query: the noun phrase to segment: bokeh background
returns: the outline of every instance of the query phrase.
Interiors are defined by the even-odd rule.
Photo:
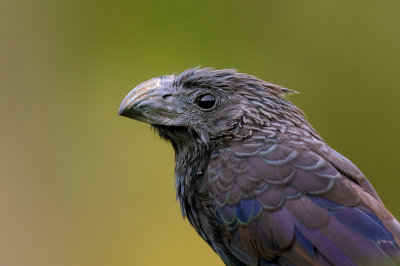
[[[137,84],[154,76],[176,72],[199,65],[220,68],[233,68],[299,91],[291,100],[307,113],[309,120],[330,145],[356,163],[369,179],[393,214],[400,218],[399,190],[400,70],[400,2],[396,0],[368,1],[274,0],[176,1],[114,1],[62,0],[58,1],[0,0],[0,172],[0,265],[24,266],[85,265],[222,265],[219,259],[180,215],[179,206],[175,200],[173,168],[173,149],[156,136],[145,124],[117,116],[117,109],[124,96]]]

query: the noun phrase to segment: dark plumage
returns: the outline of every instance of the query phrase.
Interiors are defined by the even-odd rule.
[[[263,81],[255,77],[230,70],[199,69],[195,68],[176,75],[158,77],[139,85],[128,94],[122,103],[119,114],[151,124],[161,136],[172,143],[176,156],[176,189],[182,212],[203,238],[227,265],[332,265],[395,264],[400,259],[400,224],[385,207],[369,182],[356,166],[347,159],[329,147],[307,121],[300,110],[284,98],[291,90]]]

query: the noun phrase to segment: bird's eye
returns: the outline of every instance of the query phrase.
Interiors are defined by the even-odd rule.
[[[196,103],[200,108],[205,109],[210,109],[214,107],[216,102],[214,96],[210,94],[205,94],[200,96],[196,99]]]

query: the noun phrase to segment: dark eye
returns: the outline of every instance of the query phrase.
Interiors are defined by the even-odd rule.
[[[200,108],[205,109],[210,109],[214,107],[215,103],[215,97],[213,95],[209,94],[199,96],[196,100],[196,103]]]

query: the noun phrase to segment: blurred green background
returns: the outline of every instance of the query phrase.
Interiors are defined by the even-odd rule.
[[[272,0],[246,1],[81,1],[23,1],[1,0],[0,5],[0,113],[1,119],[0,142],[0,265],[32,265],[36,266],[69,265],[223,265],[219,259],[180,215],[179,206],[175,201],[172,148],[156,136],[145,124],[117,116],[117,110],[124,96],[137,84],[154,76],[176,72],[199,65],[220,68],[233,68],[299,91],[300,95],[289,98],[306,112],[311,123],[331,146],[352,160],[367,176],[393,214],[400,218],[399,187],[400,74],[399,1],[348,1]]]

